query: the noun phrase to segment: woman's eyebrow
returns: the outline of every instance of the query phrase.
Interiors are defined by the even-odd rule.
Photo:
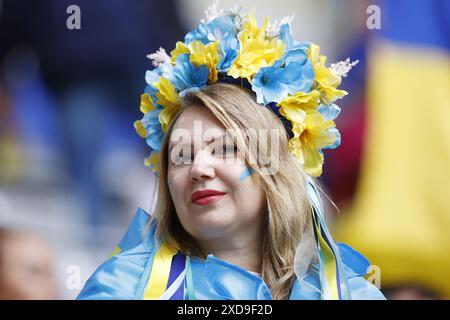
[[[220,136],[216,136],[218,137],[213,136],[209,138],[209,141],[205,141],[207,145],[208,145],[216,141],[217,140],[223,141],[225,139],[222,139],[228,135],[226,133]]]
[[[205,140],[204,142],[206,142],[206,145],[209,145],[217,140],[221,139],[221,141],[225,140],[223,138],[227,136],[227,134],[223,134],[223,135],[215,137],[216,136],[209,137],[208,141]],[[182,141],[176,141],[172,144],[170,144],[169,149],[169,153],[172,149],[172,148],[179,144]],[[184,145],[189,145],[192,147],[193,147],[193,143],[191,142],[190,144],[188,143],[181,144]]]
[[[180,142],[176,142],[176,143],[170,145],[169,148],[169,153],[172,151],[173,147],[177,146],[179,143]],[[182,146],[189,145],[192,147],[193,147],[193,143],[183,143],[181,144]]]
[[[207,144],[207,146],[209,146],[213,148],[217,148],[218,146],[222,146],[229,145],[230,143],[233,145],[235,144],[234,139],[229,135],[225,133],[221,136],[216,137],[212,137],[212,139]]]

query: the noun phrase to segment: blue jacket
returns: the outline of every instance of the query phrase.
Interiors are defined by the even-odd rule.
[[[150,275],[157,244],[153,242],[156,225],[152,225],[147,235],[142,239],[142,231],[150,216],[143,210],[139,208],[128,229],[117,249],[117,253],[102,264],[91,276],[76,299],[143,299],[146,286]],[[204,260],[192,257],[188,258],[192,274],[195,299],[272,300],[271,292],[262,278],[242,268],[215,257],[211,254]],[[339,244],[339,250],[348,282],[349,290],[352,299],[385,299],[378,289],[363,278],[370,264],[363,256],[347,245]],[[320,288],[320,281],[317,275],[317,266],[312,265],[306,277],[304,282],[295,281],[290,295],[290,300],[312,300],[321,299]],[[185,293],[184,299],[193,299]]]

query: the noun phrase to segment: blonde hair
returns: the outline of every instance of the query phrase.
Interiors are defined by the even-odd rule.
[[[231,130],[230,132],[239,150],[243,151],[245,159],[259,176],[265,195],[266,200],[262,247],[262,267],[261,274],[263,279],[271,291],[273,299],[288,299],[296,276],[294,270],[294,259],[296,248],[304,232],[310,225],[310,208],[305,189],[305,173],[301,165],[290,152],[286,131],[278,117],[270,110],[256,103],[254,93],[239,86],[221,83],[217,83],[205,87],[197,91],[191,91],[182,98],[180,110],[172,122],[167,131],[161,148],[159,162],[159,189],[158,199],[149,226],[156,218],[157,222],[156,237],[167,244],[176,248],[187,254],[205,258],[206,254],[200,247],[194,238],[185,231],[178,218],[167,184],[168,164],[168,144],[173,126],[179,116],[185,108],[194,105],[207,107],[224,127]],[[279,169],[271,175],[263,174],[260,167],[249,162],[250,156],[259,161],[257,154],[257,138],[250,133],[246,141],[242,136],[235,133],[249,128],[256,129],[274,129],[278,131]],[[267,145],[268,150],[262,154],[270,155],[271,146]]]

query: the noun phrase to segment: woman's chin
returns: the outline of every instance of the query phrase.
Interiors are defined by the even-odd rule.
[[[190,221],[193,233],[197,239],[202,240],[212,239],[220,237],[226,235],[228,230],[232,229],[233,222],[223,219],[223,214],[222,217],[211,214],[207,217],[203,217],[200,219],[194,219]]]

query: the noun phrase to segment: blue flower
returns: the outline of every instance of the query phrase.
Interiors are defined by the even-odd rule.
[[[229,34],[223,38],[220,43],[220,48],[222,57],[218,64],[217,68],[219,72],[227,73],[231,66],[234,61],[238,56],[240,46],[238,38],[234,34]]]
[[[318,111],[319,111],[326,120],[335,120],[339,114],[340,114],[341,110],[336,104],[332,103],[331,103],[328,105],[320,104],[317,110]]]
[[[156,95],[158,91],[153,85],[147,85],[145,88],[144,93],[147,93],[151,98],[154,105],[157,109],[163,109],[163,106],[160,105],[156,103],[157,99],[157,97]]]
[[[257,102],[266,105],[271,102],[279,102],[289,94],[294,94],[300,91],[305,92],[309,92],[314,78],[314,70],[311,62],[308,58],[306,53],[302,48],[298,48],[286,52],[281,59],[275,62],[272,66],[261,68],[252,80],[252,90],[257,94]]]
[[[166,63],[161,64],[156,68],[155,69],[146,71],[145,78],[146,81],[148,85],[152,85],[156,82],[158,82],[160,77],[162,76],[167,78],[167,76],[173,73],[173,67],[170,63],[166,62]]]
[[[329,132],[333,133],[336,137],[336,139],[333,145],[328,146],[323,148],[324,149],[334,149],[340,146],[341,142],[341,136],[339,130],[336,128],[331,128],[330,127]]]
[[[289,24],[285,24],[280,27],[279,39],[281,39],[284,43],[286,47],[285,50],[288,51],[295,49],[305,49],[309,48],[310,44],[307,42],[298,42],[294,40],[293,39],[291,31]]]
[[[156,103],[157,99],[156,94],[158,91],[153,84],[159,81],[160,76],[167,78],[171,77],[173,73],[173,66],[169,63],[165,63],[160,65],[156,69],[146,71],[145,78],[147,85],[144,91],[146,93],[150,96],[154,104],[158,109],[164,108]]]
[[[219,38],[221,39],[226,37],[227,34],[236,35],[235,17],[226,16],[220,16],[210,22],[206,23],[202,23],[195,29],[188,33],[185,37],[185,44],[187,45],[196,40],[201,41],[204,45]]]
[[[341,110],[336,104],[330,103],[329,105],[325,105],[323,104],[319,105],[317,111],[319,111],[325,119],[326,120],[335,120],[339,114],[340,114]],[[334,149],[341,145],[341,137],[340,133],[337,128],[330,128],[329,131],[333,133],[336,137],[334,144],[323,148],[324,149]]]
[[[196,87],[200,88],[206,86],[208,77],[208,69],[206,65],[202,65],[199,67],[195,67],[190,61],[190,54],[180,54],[177,58],[175,67],[173,69],[173,73],[167,76],[167,77],[175,87],[179,91],[189,88]]]
[[[147,135],[146,141],[152,150],[158,151],[160,150],[164,135],[159,118],[159,114],[161,111],[161,109],[154,109],[156,110],[151,110],[145,114],[141,122],[145,129],[146,129]]]

